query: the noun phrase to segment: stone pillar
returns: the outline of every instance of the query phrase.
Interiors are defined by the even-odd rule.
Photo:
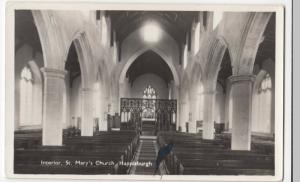
[[[251,150],[251,131],[252,99],[252,94],[253,84],[256,76],[250,75],[240,75],[238,76],[232,76],[228,79],[231,81],[231,89],[230,98],[232,101],[232,127],[231,150]]]
[[[65,86],[66,92],[65,96],[66,98],[65,102],[66,101],[64,106],[66,109],[65,113],[66,113],[65,119],[67,124],[67,127],[74,126],[75,126],[75,122],[74,124],[71,117],[71,111],[70,102],[71,104],[70,99],[71,99],[70,97],[71,93],[70,84],[70,77],[71,76],[67,75],[65,77]]]
[[[177,118],[176,123],[176,131],[179,131],[179,127],[181,126],[181,113],[182,115],[181,111],[181,107],[178,99],[177,102],[177,116],[176,120]]]
[[[229,98],[231,86],[230,87],[230,82],[227,78],[226,82],[226,86],[225,101],[225,131],[228,131],[229,129]]]
[[[107,115],[109,114],[108,111],[108,106],[109,98],[107,97],[103,97],[101,105],[100,114],[100,119],[101,117],[99,125],[99,131],[106,131],[108,130],[108,126]]]
[[[184,102],[182,101],[180,101],[180,119],[177,121],[179,121],[178,124],[178,131],[180,126],[181,129],[181,132],[183,132],[183,129],[184,125],[183,127],[184,119]]]
[[[169,82],[171,83],[168,84],[168,90],[169,88],[168,93],[168,99],[174,99],[175,95],[175,91],[177,88],[177,87],[174,82],[173,80]]]
[[[215,96],[215,92],[213,91],[205,91],[203,94],[203,100],[204,104],[203,105],[204,109],[203,124],[203,138],[206,139],[214,139],[214,114]]]
[[[189,132],[192,133],[196,133],[196,126],[197,114],[199,114],[199,111],[197,109],[197,98],[193,98],[190,102],[191,106],[190,105],[191,112],[191,116],[190,120],[191,118],[189,125]]]
[[[183,108],[184,119],[182,120],[184,121],[183,126],[184,132],[187,132],[188,128],[187,127],[187,123],[191,123],[189,122],[190,120],[190,116],[189,103],[187,102],[185,102]]]
[[[94,101],[93,96],[93,90],[89,88],[83,88],[81,92],[82,100],[82,113],[81,132],[81,136],[93,136],[93,125],[94,127],[93,108]]]
[[[65,91],[64,88],[65,81],[64,80],[66,71],[43,67],[41,70],[44,76],[44,87],[43,110],[43,120],[42,127],[43,125],[42,134],[42,146],[62,146],[63,122],[63,95]]]
[[[196,115],[197,113],[196,118],[195,126],[196,124],[195,128],[196,126],[196,133],[198,132],[197,123],[198,120],[199,122],[203,121],[203,114],[204,114],[203,112],[204,108],[202,106],[202,93],[197,93],[196,96],[197,97],[196,100],[197,100],[196,103],[197,104],[196,107]]]
[[[120,99],[123,98],[127,97],[126,96],[126,83],[119,83],[119,91],[120,89],[119,94]]]
[[[187,104],[188,105],[186,101],[182,101],[180,104],[180,122],[181,132],[186,132],[186,122],[188,122],[189,112],[188,108]]]

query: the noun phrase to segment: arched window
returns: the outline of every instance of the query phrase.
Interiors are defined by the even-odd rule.
[[[266,92],[271,90],[272,89],[272,85],[270,75],[268,74],[267,73],[261,83],[260,87],[259,88],[259,92]]]
[[[144,90],[143,94],[143,98],[146,99],[156,99],[157,98],[157,94],[154,88],[153,89],[150,85]]]
[[[156,100],[158,96],[154,88],[152,88],[149,84],[145,89],[143,93],[143,99],[146,99],[144,100],[143,101],[143,107],[142,105],[143,112],[142,114],[143,118],[151,119],[155,119],[155,106]]]
[[[257,115],[256,117],[258,121],[257,120],[257,125],[254,129],[258,131],[259,132],[269,133],[271,129],[271,115],[272,95],[272,85],[271,78],[269,74],[266,74],[262,80],[258,88],[258,93],[256,103],[257,101],[256,108]]]
[[[32,100],[33,94],[33,79],[31,70],[26,66],[27,67],[24,67],[21,73],[20,92],[20,124],[22,125],[26,125],[31,123],[32,121],[32,110],[33,104]]]

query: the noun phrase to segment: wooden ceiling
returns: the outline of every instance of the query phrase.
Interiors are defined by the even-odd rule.
[[[106,11],[106,15],[111,17],[112,27],[116,32],[117,40],[121,42],[132,32],[140,27],[149,20],[154,20],[158,22],[164,30],[172,36],[176,40],[178,44],[185,43],[186,37],[187,32],[190,31],[191,25],[193,21],[197,16],[197,12],[189,11],[180,11],[182,12],[176,11]]]

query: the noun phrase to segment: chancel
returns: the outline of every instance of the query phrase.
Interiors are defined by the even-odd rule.
[[[19,174],[134,174],[153,175],[156,166],[155,162],[159,149],[172,142],[172,149],[159,165],[157,174],[198,175],[274,175],[275,171],[274,153],[275,129],[275,12],[178,11],[155,11],[77,10],[72,11],[52,10],[15,10],[15,98],[14,149],[14,173]]]

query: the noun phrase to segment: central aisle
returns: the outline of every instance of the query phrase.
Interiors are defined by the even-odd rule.
[[[133,160],[133,162],[146,163],[151,163],[151,165],[147,166],[132,166],[132,168],[130,170],[130,174],[147,175],[154,175],[155,165],[156,156],[158,151],[158,148],[156,140],[157,137],[155,136],[141,136],[140,139],[140,143],[137,150],[136,154]],[[164,163],[162,163],[157,173],[157,175],[161,175],[166,174]]]

